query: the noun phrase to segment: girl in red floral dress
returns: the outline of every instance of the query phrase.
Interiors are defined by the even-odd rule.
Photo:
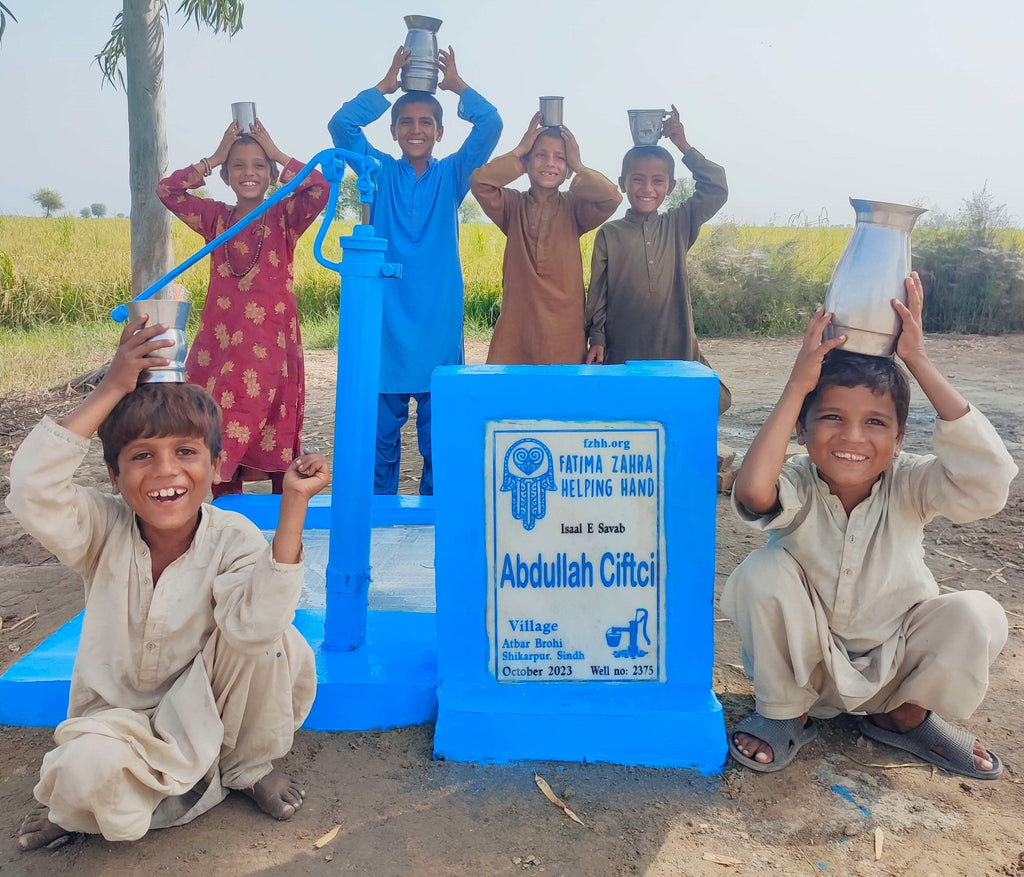
[[[294,456],[299,456],[304,412],[304,363],[293,284],[293,258],[296,241],[324,209],[330,190],[320,173],[313,171],[296,191],[210,255],[210,282],[199,328],[186,361],[186,379],[208,390],[223,409],[225,455],[219,484],[213,486],[214,497],[242,491],[242,482],[271,479],[273,492],[280,493],[283,476]],[[280,151],[258,119],[247,134],[233,121],[213,155],[162,180],[156,192],[166,207],[208,242],[263,203],[268,187],[278,179],[277,164],[282,165],[281,181],[287,184],[304,166]],[[221,177],[238,198],[235,206],[191,195],[219,165]]]

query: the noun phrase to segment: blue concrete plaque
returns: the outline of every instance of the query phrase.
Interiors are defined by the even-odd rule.
[[[432,383],[438,660],[438,716],[434,744],[436,757],[467,761],[566,760],[720,769],[727,754],[722,710],[712,691],[714,546],[718,377],[701,364],[673,362],[618,366],[450,367],[437,370]]]

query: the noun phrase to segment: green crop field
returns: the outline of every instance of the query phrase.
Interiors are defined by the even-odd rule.
[[[68,216],[52,219],[0,216],[0,317],[7,328],[31,328],[43,323],[79,323],[103,319],[112,308],[129,298],[129,229],[127,219],[81,219]],[[800,229],[723,226],[706,228],[690,259],[699,263],[704,242],[711,240],[747,253],[781,247],[792,248],[798,268],[825,283],[849,234],[849,229]],[[500,299],[500,283],[504,236],[491,224],[474,224],[461,227],[461,252],[465,279],[468,321],[492,325]],[[336,276],[316,263],[312,254],[313,232],[308,233],[300,240],[295,261],[295,286],[302,316],[312,318],[330,312],[336,305]],[[202,245],[202,239],[178,221],[172,226],[175,257],[181,262]],[[181,279],[199,306],[203,301],[209,268],[205,259],[185,273]],[[351,222],[334,222],[328,234],[324,252],[331,259],[339,258],[338,238],[351,232]],[[589,282],[589,265],[594,233],[589,234],[581,241],[585,274]]]
[[[108,352],[117,335],[108,315],[111,309],[129,299],[129,225],[126,219],[0,217],[0,394],[49,385],[54,357],[74,368]],[[775,334],[801,331],[814,307],[823,300],[829,277],[850,235],[851,228],[752,227],[726,224],[705,227],[688,259],[695,323],[699,335]],[[1015,230],[983,231],[923,229],[914,233],[915,265],[926,279],[928,331],[999,332],[1024,330],[1024,232]],[[504,236],[491,224],[462,225],[461,249],[466,291],[466,329],[474,334],[487,333],[499,314]],[[300,240],[295,258],[295,291],[307,346],[330,346],[336,342],[337,275],[319,266],[312,256],[313,230]],[[194,319],[203,306],[209,267],[204,259],[180,278],[193,295]],[[173,225],[174,256],[181,262],[203,245],[201,238],[176,220]],[[339,259],[338,237],[350,233],[352,222],[334,222],[327,237],[326,256]],[[587,282],[594,232],[580,242]]]

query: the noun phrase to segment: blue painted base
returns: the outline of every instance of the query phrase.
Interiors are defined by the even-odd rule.
[[[331,651],[322,649],[324,612],[299,611],[294,623],[316,652],[318,687],[316,701],[303,727],[312,730],[371,730],[418,724],[435,719],[437,674],[435,615],[430,613],[368,611],[366,645],[353,651]]]
[[[0,678],[0,724],[39,727],[54,727],[66,718],[71,676],[81,631],[84,612],[74,617],[12,666]]]
[[[705,774],[721,772],[727,752],[723,712],[715,695],[697,693],[685,699],[691,710],[671,709],[660,691],[648,697],[638,697],[635,692],[625,692],[621,683],[587,683],[587,707],[572,709],[579,683],[538,685],[503,686],[497,691],[487,686],[459,686],[456,691],[442,685],[438,692],[439,711],[434,740],[434,756],[450,760],[502,763],[524,760],[600,762],[657,767],[694,768]],[[521,686],[521,692],[508,692]]]
[[[314,730],[369,730],[416,724],[432,720],[436,714],[436,638],[435,617],[432,613],[368,612],[366,646],[348,653],[322,650],[324,615],[320,611],[298,611],[294,623],[317,654],[318,691],[316,701],[303,727]],[[62,627],[0,676],[0,724],[51,728],[66,718],[71,675],[81,629],[81,613]]]
[[[379,527],[401,525],[434,525],[434,498],[430,496],[392,495],[374,495],[372,504],[371,527]],[[262,530],[276,530],[280,506],[280,496],[265,494],[237,494],[219,498],[214,503],[218,508],[241,513],[252,521]],[[305,528],[329,530],[331,526],[331,496],[319,494],[311,498],[306,517]]]

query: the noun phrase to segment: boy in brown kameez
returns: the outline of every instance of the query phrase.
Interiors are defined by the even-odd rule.
[[[472,193],[482,208],[507,236],[503,267],[501,311],[492,336],[487,362],[502,364],[579,364],[585,356],[583,269],[579,238],[609,217],[622,200],[613,183],[598,172],[583,167],[576,139],[567,128],[544,128],[539,113],[534,116],[522,140],[514,150],[477,169],[472,176]],[[530,188],[526,193],[504,187],[526,172],[530,178]],[[558,191],[563,180],[576,174],[567,194]]]
[[[923,526],[939,514],[959,524],[993,515],[1003,507],[1017,468],[994,427],[951,386],[926,354],[922,323],[923,288],[915,271],[907,280],[908,305],[893,300],[903,326],[896,350],[937,413],[933,456],[901,453],[909,402],[908,378],[891,359],[842,351],[845,335],[825,342],[821,337],[832,316],[819,308],[812,318],[783,394],[749,449],[734,486],[733,502],[741,518],[755,528],[770,531],[769,544],[746,558],[728,578],[719,604],[741,632],[745,668],[754,681],[755,711],[735,726],[727,741],[732,758],[758,772],[781,770],[818,734],[810,715],[827,718],[841,712],[864,714],[859,724],[862,735],[914,754],[948,771],[979,779],[995,779],[1003,772],[1000,760],[973,735],[947,721],[969,718],[987,691],[989,668],[1007,639],[1004,609],[980,589],[942,594],[924,561]],[[785,453],[794,426],[808,453],[786,462]]]
[[[624,157],[619,185],[631,205],[624,218],[604,223],[595,239],[586,314],[589,343],[588,364],[620,364],[630,360],[665,360],[704,361],[695,335],[686,265],[687,252],[697,239],[702,224],[715,215],[727,200],[728,192],[724,169],[706,158],[688,143],[676,106],[663,124],[663,134],[679,149],[685,166],[693,172],[696,182],[695,194],[678,206],[659,214],[659,208],[675,187],[675,160],[667,150],[657,145],[632,147]],[[724,383],[720,383],[720,413],[728,409],[732,397]]]
[[[185,823],[215,805],[233,788],[248,794],[264,811],[278,819],[290,819],[306,795],[298,782],[275,768],[272,762],[286,754],[315,697],[316,675],[312,650],[291,623],[303,582],[302,531],[309,498],[329,483],[326,459],[316,453],[297,457],[284,475],[279,525],[270,547],[252,522],[204,503],[222,463],[220,410],[207,392],[189,384],[136,383],[144,368],[170,364],[159,351],[174,342],[152,339],[167,326],[144,327],[146,317],[129,322],[105,379],[61,424],[45,417],[20,447],[12,463],[8,507],[26,529],[86,581],[86,606],[71,684],[68,717],[53,733],[57,747],[45,755],[34,794],[39,803],[25,818],[17,836],[20,849],[36,849],[72,832],[100,833],[108,840],[137,840],[150,829]],[[116,495],[75,485],[71,479],[98,430]]]

